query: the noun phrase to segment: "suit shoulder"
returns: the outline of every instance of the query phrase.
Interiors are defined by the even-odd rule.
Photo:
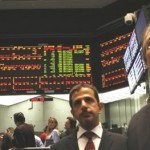
[[[145,122],[149,121],[146,119],[150,117],[150,104],[149,104],[147,105],[146,105],[142,108],[135,114],[133,116],[130,121],[129,126],[129,127],[133,125],[136,127],[138,127],[137,124],[141,123],[139,124],[144,123],[145,125]]]
[[[127,137],[121,134],[108,131],[104,131],[107,133],[104,133],[108,135],[108,137],[109,137],[113,140],[117,141],[117,140],[121,142],[126,142],[127,141]]]

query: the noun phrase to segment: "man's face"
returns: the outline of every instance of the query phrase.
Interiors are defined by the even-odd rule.
[[[70,129],[70,123],[69,119],[66,119],[65,124],[65,129]]]
[[[99,124],[99,113],[101,112],[102,108],[102,104],[98,103],[98,102],[94,95],[94,91],[90,88],[86,87],[82,87],[80,90],[73,93],[71,99],[72,97],[72,108],[71,113],[73,114],[74,118],[78,120],[81,126],[86,130],[91,130],[96,126]]]

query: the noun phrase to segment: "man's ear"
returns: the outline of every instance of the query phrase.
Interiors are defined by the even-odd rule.
[[[103,110],[104,105],[101,101],[99,104],[99,112],[100,114]]]

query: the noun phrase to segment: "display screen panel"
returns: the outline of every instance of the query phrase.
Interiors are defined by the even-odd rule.
[[[133,66],[127,76],[129,86],[130,92],[131,93],[133,93],[133,91],[135,88],[137,84],[137,82],[135,76],[135,71]]]
[[[138,54],[137,55],[137,56],[133,65],[135,71],[135,75],[137,83],[138,83],[140,79],[144,73],[146,69],[146,67],[143,60],[142,55],[142,48],[141,48]]]
[[[133,93],[136,87],[140,81],[144,73],[145,73],[146,67],[143,60],[142,55],[142,48],[141,48],[138,53],[135,60],[134,61],[130,70],[128,74],[127,75],[129,86],[131,94],[132,93]]]
[[[128,72],[132,63],[131,52],[129,47],[128,46],[123,57],[124,62],[125,66],[126,72]]]
[[[135,29],[134,29],[131,36],[129,43],[129,47],[131,54],[131,61],[133,61],[138,51],[139,46],[137,40],[137,35],[136,37]]]
[[[101,55],[102,73],[102,88],[105,89],[113,88],[120,86],[118,85],[122,85],[127,82],[126,73],[123,61],[123,56],[127,47],[128,43],[128,42],[130,38],[131,33],[127,33],[127,34],[117,36],[113,39],[100,44]]]
[[[72,86],[79,83],[86,83],[93,84],[91,72],[91,58],[90,54],[91,48],[89,44],[72,44],[68,45],[62,44],[54,45],[56,44],[45,44],[47,45],[29,46],[4,46],[0,47],[0,94],[37,94],[42,93],[46,94],[59,93],[68,93]]]
[[[144,30],[147,25],[147,19],[145,19],[149,16],[146,16],[147,12],[146,14],[147,10],[144,8],[142,9],[141,9],[137,17],[138,17],[130,39],[129,44],[127,48],[123,58],[125,66],[127,72],[127,76],[130,89],[131,93],[134,93],[134,91],[143,78],[146,70],[146,67],[143,58],[142,53],[142,49],[141,45],[142,41],[142,37]],[[127,54],[131,54],[132,55],[127,55]],[[129,59],[129,64],[128,62]]]
[[[123,57],[123,62],[124,60],[125,68],[128,75],[128,73],[131,67],[136,56],[139,49],[139,47],[136,36],[135,29],[134,29],[131,35],[128,46],[127,47],[125,53]]]

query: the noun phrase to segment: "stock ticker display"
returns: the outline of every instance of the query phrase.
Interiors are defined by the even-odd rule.
[[[92,84],[91,68],[90,57],[90,45],[83,44],[77,45],[53,45],[31,46],[14,46],[0,47],[0,94],[5,94],[9,93],[14,94],[29,94],[44,93],[48,94],[55,93],[68,93],[72,86],[79,83],[88,83]]]
[[[128,82],[127,81],[126,73],[123,61],[123,56],[128,45],[129,40],[131,35],[131,33],[128,33],[123,35],[115,37],[115,38],[108,41],[104,42],[100,44],[100,48],[101,54],[100,54],[102,69],[102,88],[105,89],[121,85]]]

